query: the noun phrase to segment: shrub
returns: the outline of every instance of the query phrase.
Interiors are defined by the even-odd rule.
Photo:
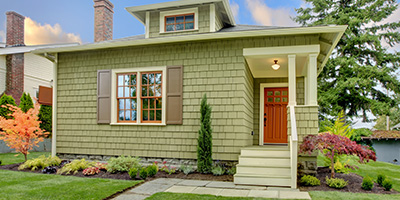
[[[115,158],[114,157],[109,159],[108,162],[107,167],[107,171],[111,173],[122,172],[128,172],[130,168],[134,167],[138,168],[140,167],[139,163],[140,159],[138,157],[134,157],[126,156],[128,157],[122,156]]]
[[[377,181],[376,181],[381,187],[383,182],[383,181],[388,178],[384,175],[383,174],[379,174],[377,177]]]
[[[141,178],[145,180],[147,178],[148,174],[146,168],[141,168],[139,172],[140,179]]]
[[[187,175],[194,172],[194,170],[192,166],[188,165],[181,165],[180,167],[180,171],[181,171],[186,175]]]
[[[66,164],[60,169],[57,172],[57,174],[69,174],[71,173],[76,174],[78,171],[83,170],[87,168],[92,167],[95,165],[95,162],[91,162],[84,160],[86,159],[82,159],[80,160],[74,160],[70,163]]]
[[[22,111],[26,113],[29,109],[34,108],[34,105],[31,97],[30,94],[27,94],[24,92],[20,99],[20,102],[19,107],[20,107]]]
[[[320,185],[320,180],[313,176],[310,175],[306,175],[304,176],[300,179],[300,183],[305,186],[316,186]]]
[[[361,184],[362,189],[367,190],[372,190],[374,183],[372,179],[368,176],[367,176],[363,178],[362,185]]]
[[[138,168],[134,167],[132,167],[129,171],[128,173],[131,178],[132,179],[136,179],[137,174],[138,172]]]
[[[225,173],[224,169],[220,166],[215,166],[214,168],[213,166],[212,172],[214,176],[219,176],[224,174]]]
[[[20,170],[26,169],[30,169],[33,171],[39,169],[44,169],[45,167],[52,166],[57,166],[61,163],[61,159],[56,156],[54,157],[48,156],[50,157],[44,157],[46,156],[42,155],[37,158],[28,160],[24,163],[22,164],[17,168]]]
[[[42,173],[48,174],[52,174],[57,172],[57,168],[54,166],[47,166],[49,167],[45,167],[42,171]]]
[[[237,167],[233,166],[227,170],[226,169],[226,173],[229,175],[233,175],[236,174],[236,168]]]
[[[107,171],[107,163],[102,163],[98,162],[95,164],[96,165],[94,166],[100,170]]]
[[[390,191],[391,190],[393,186],[391,180],[386,178],[382,183],[382,187],[384,187],[386,191]]]
[[[326,182],[328,186],[332,188],[341,189],[345,187],[348,183],[348,182],[342,179],[338,178],[330,178],[326,177]]]
[[[10,110],[8,105],[11,105],[16,106],[16,104],[14,98],[11,96],[9,96],[5,94],[0,98],[0,116],[5,118],[6,119],[11,119],[12,117],[8,115],[14,112]]]
[[[46,105],[41,105],[39,111],[39,116],[38,114],[39,119],[42,123],[40,124],[40,128],[50,133],[47,137],[49,137],[51,136],[52,128],[52,106]]]
[[[167,167],[168,166],[164,166],[160,169],[163,171],[169,174],[170,175],[174,173],[176,173],[176,167],[171,167],[173,166]]]
[[[158,170],[158,169],[157,165],[153,165],[155,164],[151,165],[150,165],[146,168],[148,176],[151,177],[155,176],[157,174]]]
[[[334,168],[336,173],[340,173],[347,174],[349,173],[350,169],[345,166],[348,165],[341,162],[340,162],[339,158],[336,163],[335,161]],[[347,163],[349,162],[348,160]]]
[[[207,99],[206,95],[204,95],[201,101],[200,112],[201,116],[200,119],[200,129],[198,133],[197,159],[197,168],[198,172],[203,173],[208,173],[211,171],[212,165],[212,139],[211,116],[211,106],[207,103]]]
[[[83,174],[86,176],[89,176],[97,174],[100,172],[100,169],[96,167],[91,167],[87,168],[83,170]]]

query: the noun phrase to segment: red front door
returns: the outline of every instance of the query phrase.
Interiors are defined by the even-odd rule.
[[[264,91],[264,143],[287,143],[287,116],[288,94],[288,88],[265,88]]]

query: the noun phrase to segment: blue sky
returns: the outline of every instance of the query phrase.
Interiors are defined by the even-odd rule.
[[[83,43],[88,43],[93,41],[93,32],[94,12],[92,0],[0,0],[0,42],[4,41],[6,22],[5,12],[12,10],[17,12],[31,19],[29,27],[34,31],[35,37],[46,37],[51,39],[38,41],[29,36],[28,41],[39,43],[58,42],[67,42],[73,38],[79,37]],[[256,24],[289,26],[295,24],[290,22],[289,15],[294,15],[294,8],[300,7],[302,0],[230,0],[233,10],[237,11],[236,19],[238,24]],[[139,22],[124,9],[126,7],[149,4],[171,1],[172,0],[110,0],[114,5],[114,39],[140,34],[144,34],[144,26]],[[255,16],[251,14],[254,9],[258,10],[259,16]],[[52,32],[52,36],[50,33],[45,34],[46,30]]]

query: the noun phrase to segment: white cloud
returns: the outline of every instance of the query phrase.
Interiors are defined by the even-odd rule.
[[[48,24],[41,25],[40,23],[34,21],[28,17],[26,17],[25,20],[25,44],[28,45],[49,44],[52,43],[68,43],[77,42],[82,43],[82,41],[79,35],[76,35],[72,33],[68,33],[64,32],[59,24],[54,24],[56,25],[52,26]]]
[[[0,42],[5,43],[6,41],[6,35],[5,31],[0,30]]]
[[[232,12],[234,16],[235,19],[238,20],[239,12],[240,7],[239,6],[235,1],[232,1],[230,5],[231,5]]]
[[[247,6],[247,7],[252,15],[253,19],[258,23],[262,25],[269,26],[296,26],[297,24],[293,21],[291,20],[290,15],[294,15],[294,11],[290,8],[286,8],[282,7],[283,8],[274,9],[269,7],[261,0],[246,0]]]

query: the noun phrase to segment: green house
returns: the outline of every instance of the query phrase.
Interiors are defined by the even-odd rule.
[[[298,156],[298,146],[306,135],[318,133],[317,76],[322,70],[334,48],[345,31],[346,26],[280,27],[241,25],[236,24],[228,0],[184,0],[141,6],[129,7],[125,9],[145,26],[145,34],[112,40],[112,4],[107,0],[95,0],[95,37],[98,42],[76,46],[38,50],[33,53],[47,57],[54,62],[53,131],[53,155],[72,156],[93,156],[97,158],[122,155],[138,156],[147,159],[164,159],[196,162],[197,135],[200,125],[200,99],[205,93],[212,108],[213,147],[213,160],[238,162],[237,173],[234,178],[235,184],[282,186],[296,188],[298,162],[304,172],[315,170],[315,156]]]

